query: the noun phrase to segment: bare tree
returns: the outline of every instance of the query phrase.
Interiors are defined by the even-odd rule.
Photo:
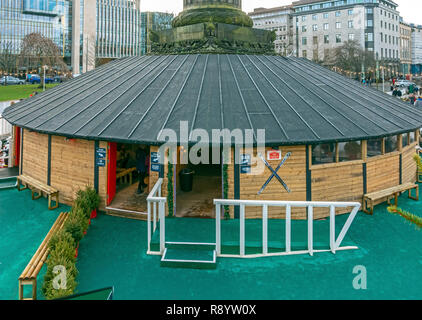
[[[19,60],[19,64],[23,66],[27,66],[27,69],[34,68],[39,69],[44,66],[47,66],[49,70],[55,69],[66,73],[69,71],[67,66],[63,60],[58,47],[52,40],[38,33],[31,33],[23,38]],[[44,76],[42,71],[40,76],[42,84],[44,80]]]
[[[16,68],[16,56],[13,52],[13,43],[10,41],[0,41],[0,69],[2,76],[9,74],[15,70]],[[7,77],[4,84],[7,85]]]
[[[339,47],[335,49],[331,52],[331,59],[327,63],[341,69],[359,74],[362,70],[363,67],[365,71],[371,68],[376,68],[376,61],[373,52],[365,51],[356,40],[349,40]]]

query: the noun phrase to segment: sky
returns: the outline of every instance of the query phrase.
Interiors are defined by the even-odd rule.
[[[409,23],[413,23],[422,25],[422,0],[394,0],[399,6],[399,10],[405,21]],[[156,11],[178,13],[183,9],[183,0],[141,0],[141,11]],[[260,7],[265,7],[269,8],[291,4],[292,0],[243,0],[243,11],[250,12],[255,8]]]

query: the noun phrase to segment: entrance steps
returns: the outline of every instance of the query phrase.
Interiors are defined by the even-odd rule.
[[[8,177],[4,178],[0,178],[0,189],[8,189],[17,187],[17,177]]]
[[[139,220],[142,220],[146,221],[147,219],[147,213],[129,210],[116,208],[110,207],[106,207],[106,214],[108,215],[115,216],[123,218]]]
[[[165,250],[161,260],[161,266],[164,267],[179,268],[202,269],[216,269],[216,247],[215,243],[204,243],[182,242],[166,242]]]

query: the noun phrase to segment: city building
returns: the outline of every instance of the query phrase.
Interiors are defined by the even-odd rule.
[[[400,65],[399,51],[400,47],[399,14],[397,10],[398,5],[391,0],[374,0],[358,1],[348,0],[332,1],[310,0],[293,1],[294,12],[293,17],[295,25],[295,44],[297,56],[307,58],[314,61],[324,60],[331,50],[340,46],[349,40],[357,40],[361,47],[370,52],[374,52],[374,57],[388,70],[391,75],[398,73]]]
[[[53,40],[58,47],[66,63],[70,66],[74,74],[85,72],[92,69],[103,60],[115,59],[125,56],[141,54],[141,23],[140,0],[13,0],[1,1],[0,8],[0,39],[1,43],[0,50],[6,46],[10,47],[15,54],[19,54],[22,41],[27,34],[38,33]]]
[[[74,58],[72,61],[72,69],[76,71],[79,64],[81,73],[94,69],[98,65],[113,59],[141,54],[141,23],[140,0],[95,0],[97,1],[81,0],[79,9],[78,5],[74,6],[73,19],[75,25],[81,25],[81,30],[73,32]],[[79,61],[76,52],[81,52]],[[80,14],[76,14],[79,10]]]
[[[400,24],[400,62],[401,66],[399,72],[404,76],[411,74],[412,55],[411,39],[412,29],[410,25],[406,23],[401,19]]]
[[[280,54],[285,56],[290,54],[294,51],[293,42],[294,32],[292,16],[293,10],[292,6],[286,6],[271,8],[257,8],[252,12],[248,14],[252,19],[254,23],[253,28],[262,29],[276,32],[276,39],[274,42],[275,51]]]
[[[169,29],[172,27],[171,23],[174,17],[174,15],[170,13],[158,12],[141,12],[141,54],[143,55],[151,52],[151,41],[150,39],[151,31],[159,31]]]
[[[27,35],[33,33],[39,33],[51,39],[58,47],[65,60],[70,63],[72,47],[71,43],[72,35],[72,1],[66,0],[49,1],[17,0],[10,0],[8,1],[1,1],[0,8],[0,50],[4,50],[6,47],[15,54],[19,54],[23,38]]]
[[[422,27],[421,25],[417,25],[417,26],[412,24],[411,27],[412,27],[411,42],[412,50],[411,48],[412,54],[412,58],[411,73],[414,74],[422,74]]]

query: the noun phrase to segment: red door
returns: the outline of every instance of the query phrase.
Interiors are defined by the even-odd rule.
[[[115,143],[109,142],[108,147],[108,166],[107,168],[108,172],[107,193],[107,205],[110,205],[114,198],[116,193],[116,173],[117,151],[117,143]]]
[[[14,165],[15,167],[19,167],[20,163],[21,142],[21,129],[18,127],[14,127],[15,132],[14,136],[15,136],[14,146],[15,154],[15,160]]]

